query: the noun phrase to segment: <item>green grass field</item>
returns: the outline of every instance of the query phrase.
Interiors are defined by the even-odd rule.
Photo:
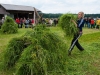
[[[72,50],[72,55],[70,56],[69,57],[66,53],[66,57],[68,60],[66,61],[67,69],[67,75],[100,75],[100,30],[92,29],[90,29],[84,28],[83,31],[84,32],[82,37],[79,40],[81,44],[84,48],[85,50],[81,52],[75,47],[73,51]],[[25,29],[24,27],[23,29],[19,29],[18,33],[14,34],[2,34],[0,31],[0,75],[13,75],[14,71],[14,69],[7,71],[3,71],[2,68],[2,63],[1,65],[3,58],[2,59],[3,52],[6,48],[10,40],[15,37],[19,37],[23,35],[28,31],[29,31],[33,30],[31,28]],[[58,27],[50,27],[50,30],[55,33],[59,35],[67,45],[69,48],[70,44],[72,38],[68,38],[64,36],[64,32]]]

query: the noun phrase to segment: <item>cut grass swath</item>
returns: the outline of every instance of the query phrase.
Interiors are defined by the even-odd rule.
[[[14,66],[17,61],[20,57],[21,54],[25,47],[26,48],[30,43],[31,45],[31,40],[29,38],[23,37],[19,37],[21,38],[14,38],[10,41],[8,46],[4,54],[4,65],[6,69],[7,69]]]
[[[16,74],[19,75],[47,75],[57,73],[65,74],[66,70],[66,66],[65,65],[66,59],[65,57],[67,53],[66,52],[66,45],[61,41],[63,40],[60,40],[58,35],[55,34],[50,32],[49,30],[44,28],[45,29],[41,29],[41,27],[41,26],[37,27],[36,27],[34,31],[35,32],[30,32],[25,35],[25,36],[32,37],[33,40],[32,45],[31,45],[23,51],[22,55],[18,63],[17,64],[17,70]],[[41,33],[40,31],[41,30]]]
[[[34,30],[26,33],[23,37],[17,39],[19,39],[20,40],[24,38],[24,37],[28,39],[27,40],[23,40],[23,44],[19,43],[19,45],[18,47],[17,41],[14,42],[15,44],[8,45],[8,49],[6,50],[9,51],[4,54],[11,56],[12,58],[18,56],[16,59],[11,60],[11,58],[9,57],[7,57],[7,61],[5,59],[5,62],[7,62],[9,61],[9,64],[13,64],[14,65],[10,67],[16,66],[16,75],[46,75],[61,74],[61,75],[66,74],[66,59],[67,61],[66,56],[67,52],[66,49],[67,49],[65,44],[64,43],[60,38],[59,40],[59,36],[53,33],[47,28],[43,25],[37,25]],[[28,45],[24,47],[24,46],[26,43],[30,43]],[[12,50],[10,49],[9,48],[9,47],[13,49]],[[17,54],[16,51],[19,51]],[[6,66],[7,68],[10,66]],[[10,41],[13,42],[13,41],[14,40]],[[21,45],[22,48],[20,48]],[[11,50],[11,54],[10,52]],[[17,50],[16,48],[17,47]],[[15,54],[12,54],[13,53]]]

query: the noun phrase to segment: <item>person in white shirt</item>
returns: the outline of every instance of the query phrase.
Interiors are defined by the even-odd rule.
[[[5,20],[3,16],[2,19],[2,24],[3,24]]]

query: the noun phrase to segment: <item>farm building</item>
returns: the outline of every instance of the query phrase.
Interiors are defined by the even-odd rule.
[[[0,21],[2,17],[6,17],[7,15],[10,16],[15,19],[19,17],[20,18],[25,18],[23,17],[28,18],[34,18],[34,10],[35,12],[34,7],[28,6],[17,5],[7,4],[0,4]],[[35,8],[37,12],[41,12],[41,11]]]

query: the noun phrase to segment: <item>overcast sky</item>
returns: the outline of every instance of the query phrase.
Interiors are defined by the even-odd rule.
[[[78,13],[79,11],[83,11],[85,13],[90,13],[91,14],[96,13],[100,13],[100,0],[0,0],[0,3],[9,4],[23,5],[36,7],[36,8],[40,10],[44,13],[65,13],[69,12],[74,13]]]

